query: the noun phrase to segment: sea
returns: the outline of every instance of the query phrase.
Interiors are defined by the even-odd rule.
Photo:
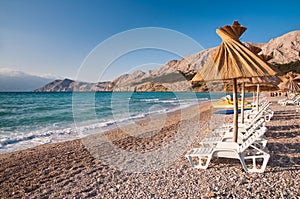
[[[86,136],[93,132],[104,132],[120,124],[125,124],[152,114],[163,114],[181,109],[210,100],[216,100],[230,93],[177,92],[89,92],[74,93],[70,92],[46,93],[24,92],[2,92],[0,95],[0,154],[16,151],[33,147],[47,143],[52,143],[76,139]]]

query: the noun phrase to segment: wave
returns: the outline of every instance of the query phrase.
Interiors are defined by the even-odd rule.
[[[0,139],[0,148],[4,149],[7,145],[11,145],[19,143],[26,141],[29,141],[38,138],[49,138],[54,136],[65,135],[74,133],[74,130],[70,128],[65,128],[67,129],[57,130],[52,130],[41,133],[40,132],[42,131],[37,131],[29,133],[23,134],[14,133],[13,136],[11,133],[10,137],[8,137]],[[43,144],[47,142],[45,142],[40,143]]]
[[[93,132],[93,130],[100,130],[97,132],[104,132],[109,127],[116,125],[120,125],[125,124],[134,120],[146,117],[148,115],[153,114],[157,114],[165,112],[169,110],[169,109],[160,110],[154,111],[147,113],[143,113],[133,114],[126,118],[126,117],[114,119],[105,120],[89,121],[84,123],[78,124],[72,127],[62,128],[63,129],[50,130],[46,128],[30,132],[31,133],[15,133],[5,134],[0,135],[0,154],[5,153],[11,151],[17,151],[26,148],[28,148],[48,143],[54,143],[54,142],[71,140],[87,136]],[[55,128],[56,124],[54,124],[51,126]]]
[[[43,122],[49,123],[49,125],[43,129],[35,130],[26,129],[26,132],[18,133],[0,134],[0,154],[24,149],[44,144],[70,140],[79,138],[90,135],[94,129],[98,132],[105,132],[107,129],[114,128],[118,125],[121,125],[129,123],[136,119],[140,119],[149,116],[149,115],[162,114],[182,109],[208,100],[207,98],[198,99],[188,98],[184,99],[178,98],[161,99],[156,97],[150,99],[144,98],[137,99],[139,98],[130,99],[137,103],[132,107],[133,109],[131,113],[126,114],[122,114],[122,110],[120,110],[120,114],[111,115],[112,108],[106,104],[106,106],[98,107],[94,108],[97,113],[98,119],[86,117],[80,118],[84,122],[77,124],[72,122],[72,115],[66,114],[68,111],[64,109],[60,111],[56,110],[50,115],[45,117],[45,115],[38,115],[47,110],[47,107],[41,106],[37,108],[44,111],[38,110],[36,115],[43,116],[42,118],[35,118],[39,125]],[[91,111],[84,108],[76,111],[78,111],[81,116],[84,116],[84,113]],[[59,118],[67,123],[61,123],[56,119]],[[141,111],[146,102],[148,104],[143,111]],[[21,131],[25,128],[20,128],[15,130]],[[155,104],[159,105],[156,108]],[[27,120],[21,124],[27,122]],[[31,125],[33,124],[31,120]]]
[[[204,98],[198,99],[197,98],[193,99],[194,98],[182,99],[175,98],[167,99],[161,99],[157,98],[151,99],[136,99],[135,97],[134,101],[139,102],[144,102],[152,104],[170,104],[172,106],[180,106],[182,104],[186,104],[190,103],[193,104],[197,103],[201,101],[208,101],[208,98]]]
[[[155,98],[153,99],[139,99],[139,101],[144,102],[157,102],[161,100],[159,98]],[[135,100],[137,100],[136,98]]]
[[[0,116],[10,115],[10,112],[6,111],[1,111],[0,109]]]

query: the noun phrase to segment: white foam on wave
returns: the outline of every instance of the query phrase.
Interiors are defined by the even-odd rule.
[[[88,135],[88,132],[93,130],[98,129],[112,125],[115,122],[111,121],[106,121],[104,122],[100,122],[85,124],[86,125],[75,126],[75,125],[64,128],[52,130],[47,129],[47,128],[34,131],[27,133],[20,133],[0,134],[0,154],[2,154],[10,152],[17,151],[29,148],[48,143],[54,143],[63,141],[72,140],[82,137],[81,135],[85,134]]]
[[[158,98],[154,98],[152,99],[139,99],[139,101],[146,102],[157,102],[161,100]]]
[[[0,154],[2,154],[21,150],[38,146],[43,144],[50,143],[54,143],[64,141],[72,140],[90,135],[97,130],[97,132],[104,132],[110,127],[114,125],[119,125],[124,124],[135,119],[142,118],[149,114],[138,114],[129,117],[131,118],[123,118],[115,120],[113,119],[102,121],[96,121],[90,122],[83,124],[77,124],[70,127],[60,129],[50,130],[48,129],[33,131],[29,133],[20,133],[0,134]]]
[[[209,99],[185,99],[181,100],[175,99],[173,100],[162,100],[166,103],[168,103],[176,101],[177,105],[171,108],[169,107],[167,108],[161,105],[161,109],[156,110],[152,110],[146,113],[140,113],[132,114],[126,117],[122,118],[115,118],[99,121],[90,121],[84,124],[78,124],[59,129],[48,129],[33,131],[29,133],[22,133],[0,134],[0,154],[31,148],[37,146],[48,143],[54,143],[64,141],[72,140],[90,135],[96,129],[98,133],[100,132],[104,132],[112,127],[114,128],[118,125],[123,125],[131,122],[135,120],[144,118],[149,115],[164,114],[186,108],[196,104],[203,103]],[[56,128],[54,123],[51,128]]]

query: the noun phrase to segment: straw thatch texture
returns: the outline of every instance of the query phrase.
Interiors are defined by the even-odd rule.
[[[292,72],[288,72],[290,73],[287,73],[286,77],[283,82],[278,85],[281,90],[291,91],[294,92],[300,90],[300,87],[298,83],[300,82],[300,79],[295,76]]]
[[[264,76],[262,77],[257,77],[251,78],[251,82],[249,83],[258,84],[267,84],[274,85],[274,84],[276,85],[281,82],[283,81],[278,77],[276,76]]]
[[[259,90],[262,91],[275,91],[279,89],[279,87],[275,84],[265,84],[261,83],[263,84],[259,84]],[[257,84],[252,84],[248,83],[250,84],[245,84],[245,90],[248,92],[256,92],[257,90]]]
[[[208,81],[223,80],[237,78],[246,78],[270,75],[275,75],[278,73],[260,58],[243,44],[239,40],[239,38],[247,28],[241,26],[236,20],[232,26],[227,25],[220,28],[216,31],[218,35],[222,38],[222,42],[216,51],[206,63],[194,77],[192,80],[193,82],[200,81]]]
[[[299,86],[296,82],[288,80],[286,81],[285,81],[278,85],[281,90],[291,91],[294,92],[300,90],[300,87]]]

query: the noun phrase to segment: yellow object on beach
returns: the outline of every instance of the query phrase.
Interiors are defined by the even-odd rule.
[[[212,130],[208,128],[204,130],[204,133],[211,133],[212,131]]]
[[[233,100],[232,100],[230,95],[226,95],[228,96],[223,97],[218,101],[214,103],[212,103],[212,106],[215,108],[233,108],[234,102],[233,104]],[[244,102],[245,108],[251,108],[251,105],[246,101]],[[240,99],[238,101],[238,106],[241,107],[241,103],[242,103]]]

